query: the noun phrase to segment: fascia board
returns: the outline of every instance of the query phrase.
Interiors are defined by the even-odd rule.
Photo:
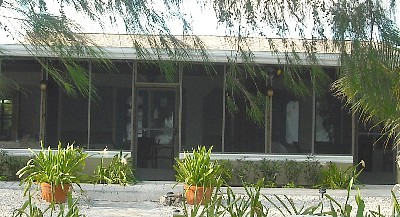
[[[285,64],[283,53],[263,52],[253,52],[255,57],[254,62],[261,64]],[[110,59],[123,59],[138,60],[136,52],[131,48],[105,48],[105,50]],[[229,58],[233,58],[234,51],[228,50],[209,50],[208,52],[210,61],[218,63],[228,63]],[[316,58],[320,61],[320,65],[325,66],[340,66],[340,59],[338,54],[334,54],[330,53],[324,54],[316,54]],[[198,55],[194,55],[189,59],[174,60],[178,61],[203,62],[203,58]],[[302,62],[299,63],[299,65],[311,65],[306,61],[307,57],[306,54],[302,53],[298,53]],[[161,58],[159,59],[170,60],[170,58],[166,55],[162,55],[159,57],[154,55],[150,58],[156,59]],[[241,63],[243,62],[240,59],[236,62]]]
[[[57,57],[57,55],[52,55],[47,52],[39,51],[37,53],[33,53],[34,48],[30,45],[25,46],[23,45],[15,44],[13,45],[0,45],[0,49],[1,51],[0,56],[23,57]],[[102,47],[106,55],[106,58],[112,59],[135,60],[140,60],[134,48],[126,47]],[[276,65],[281,64],[286,64],[284,53],[276,53],[268,51],[254,51],[254,62],[260,64],[272,64]],[[209,58],[210,62],[223,63],[227,63],[229,59],[234,57],[236,51],[230,50],[208,50]],[[319,53],[315,55],[321,66],[340,66],[340,58],[339,54],[331,53]],[[202,56],[194,54],[190,59],[178,59],[173,61],[203,62],[204,60]],[[296,53],[300,57],[300,61],[299,65],[311,65],[306,61],[308,56],[304,53]],[[172,60],[165,54],[161,54],[161,57],[155,54],[149,57],[155,60],[157,59]],[[86,57],[79,56],[79,58],[84,58]],[[242,62],[239,58],[238,63]],[[291,56],[290,52],[287,56]]]

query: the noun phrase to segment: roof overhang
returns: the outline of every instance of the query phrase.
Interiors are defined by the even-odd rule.
[[[0,45],[0,57],[36,57],[40,58],[44,57],[49,58],[57,58],[57,55],[41,51],[35,51],[35,49],[32,45],[12,44],[5,45]],[[106,55],[106,58],[114,60],[141,60],[134,48],[130,47],[101,47]],[[285,55],[292,55],[289,53],[277,53],[270,51],[252,51],[254,57],[253,62],[260,64],[287,64],[285,60]],[[208,60],[215,63],[227,63],[237,52],[233,50],[211,49],[207,51],[209,55]],[[321,66],[340,66],[340,55],[336,53],[316,53],[316,58]],[[166,53],[159,56],[154,55],[150,57],[155,60],[158,59],[189,62],[204,62],[204,58],[198,54],[193,55],[187,59],[172,60]],[[300,60],[299,65],[311,65],[308,61],[307,54],[304,52],[295,53]],[[75,58],[90,59],[91,57],[89,56],[80,56]],[[242,62],[239,58],[238,63]]]

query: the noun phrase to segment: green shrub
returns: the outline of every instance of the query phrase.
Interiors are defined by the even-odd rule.
[[[292,160],[286,160],[283,164],[283,170],[284,170],[287,181],[287,183],[291,183],[293,185],[299,185],[298,179],[302,173],[304,165],[304,163],[303,162],[299,162]]]
[[[0,180],[3,181],[15,181],[19,180],[18,176],[16,174],[21,168],[25,166],[30,159],[30,157],[22,156],[15,156],[9,155],[6,151],[2,150],[0,152],[0,170],[1,168],[0,176]]]
[[[122,156],[122,150],[120,153],[114,156],[111,162],[108,166],[104,166],[104,160],[102,156],[101,162],[94,173],[93,182],[96,184],[115,184],[126,185],[129,183],[135,183],[136,181],[131,168],[132,164],[127,157],[127,153],[125,156]]]
[[[290,182],[286,183],[286,184],[281,187],[283,188],[296,188],[299,186],[297,185],[293,182]]]
[[[257,176],[255,168],[256,168],[256,165],[254,161],[249,161],[237,160],[237,165],[233,170],[234,178],[236,178],[236,180],[241,180],[241,182],[255,184],[257,180]]]
[[[271,187],[276,187],[276,180],[280,170],[280,164],[276,161],[269,160],[263,159],[259,164],[257,168],[259,174],[264,181],[264,186]]]
[[[226,184],[228,184],[232,181],[233,177],[233,167],[232,163],[228,160],[219,160],[218,162],[221,167],[222,173],[222,179],[225,180]]]
[[[321,163],[315,160],[309,160],[304,163],[304,175],[305,179],[310,186],[312,187],[316,187],[321,181],[322,177],[323,167]]]
[[[352,180],[352,178],[357,185],[358,181],[357,179],[363,170],[365,165],[364,166],[364,161],[360,161],[357,165],[351,166],[344,170],[340,169],[342,168],[338,168],[336,164],[331,162],[328,165],[327,169],[323,170],[322,179],[322,183],[317,186],[321,186],[332,189],[345,189],[349,187],[350,180]],[[360,165],[362,169],[358,170],[358,168]]]

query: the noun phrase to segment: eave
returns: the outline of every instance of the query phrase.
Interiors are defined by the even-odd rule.
[[[32,45],[12,44],[5,45],[0,45],[0,57],[7,58],[13,57],[18,58],[16,57],[57,58],[57,55],[42,51],[36,51]],[[112,60],[141,60],[134,48],[130,47],[101,47],[107,56],[105,57]],[[269,51],[253,51],[254,57],[253,62],[260,64],[271,64],[275,65],[282,64],[286,64],[284,57],[286,53],[276,53]],[[216,63],[227,63],[229,59],[233,57],[236,51],[232,50],[219,50],[211,49],[206,51],[208,52],[210,61]],[[340,65],[340,55],[336,53],[317,53],[316,58],[321,66],[329,66],[334,67]],[[204,62],[203,56],[198,55],[194,55],[186,59],[172,60],[178,62],[182,61],[189,62]],[[298,52],[297,54],[300,60],[299,65],[311,65],[307,60],[307,54],[303,52]],[[171,60],[167,54],[162,54],[159,58],[155,54],[150,57],[155,60],[158,59]],[[77,56],[76,58],[88,59],[92,58],[89,56]],[[238,63],[240,63],[241,59],[238,59]]]

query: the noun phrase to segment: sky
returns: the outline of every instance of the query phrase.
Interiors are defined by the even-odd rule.
[[[215,35],[222,36],[226,35],[225,30],[223,27],[217,25],[217,19],[213,9],[211,8],[199,9],[201,8],[192,6],[196,4],[195,0],[183,0],[183,4],[182,11],[188,11],[188,14],[186,18],[190,23],[193,29],[193,34],[198,35]],[[183,28],[182,27],[182,23],[174,21],[176,22],[169,22],[168,25],[171,31],[175,35],[182,35]],[[85,25],[84,28],[86,32],[91,33],[103,33],[102,29],[95,23],[90,24],[92,25]],[[104,31],[107,33],[118,33],[125,34],[126,32],[121,24],[121,28],[109,27]],[[166,13],[166,9],[161,7],[157,7],[155,8]],[[82,20],[77,22],[82,23]]]
[[[191,14],[191,17],[187,17],[193,28],[193,34],[200,35],[215,35],[222,36],[226,35],[225,29],[222,27],[218,27],[216,17],[214,12],[212,8],[206,8],[202,11],[199,6],[196,7],[194,2],[192,2],[197,0],[183,0],[183,6],[182,11],[188,11],[188,14]],[[67,17],[74,18],[75,21],[83,27],[83,32],[90,33],[100,33],[104,32],[109,33],[118,33],[122,34],[126,33],[122,24],[118,27],[107,25],[105,30],[101,29],[100,26],[79,14],[75,12],[74,8],[66,9],[66,13]],[[177,22],[171,22],[169,26],[173,34],[178,35],[182,35],[182,24]],[[18,41],[11,38],[13,37],[2,37],[6,34],[0,29],[0,44],[15,43]],[[10,11],[4,8],[0,8],[0,12],[3,16],[14,17],[18,18],[18,14],[11,13]],[[48,7],[50,10],[54,8],[54,13],[57,13],[58,8],[57,1],[53,0],[46,1],[49,2]],[[294,38],[298,37],[296,32],[291,32],[293,33],[288,35],[289,38]],[[161,11],[166,10],[161,7],[157,7],[157,3],[155,7]],[[396,12],[400,11],[400,2],[397,6]],[[400,17],[397,17],[397,23],[400,23]],[[268,35],[271,37],[278,37],[275,35]],[[9,26],[12,27],[14,23],[10,23]],[[0,14],[0,21],[5,18],[1,19],[1,15]],[[14,0],[7,0],[10,1],[16,1]],[[253,35],[257,37],[257,34]],[[158,2],[156,0],[153,2]],[[104,19],[107,21],[107,18]]]
[[[190,11],[191,17],[188,16],[188,20],[189,20],[193,28],[193,33],[199,35],[225,35],[225,31],[221,28],[217,28],[217,20],[215,14],[211,7],[207,10],[201,10],[197,7],[193,8],[191,1],[196,1],[194,0],[184,0],[182,11]],[[88,33],[116,33],[123,34],[127,33],[124,30],[123,25],[119,25],[119,27],[108,25],[106,25],[105,31],[96,23],[78,13],[71,7],[70,8],[66,7],[65,11],[68,18],[72,18],[76,23],[80,24],[83,29],[83,32]],[[182,28],[181,23],[173,22],[168,24],[173,34],[178,35],[182,35]],[[3,37],[5,34],[0,27],[0,35],[2,36],[0,39],[0,44],[18,43],[18,40],[13,40],[12,37]],[[57,1],[53,0],[48,0],[47,2],[49,10],[54,13],[58,15],[58,5]],[[12,17],[17,18],[22,17],[17,14],[11,11],[4,8],[0,8],[0,14],[7,17]],[[16,28],[14,23],[8,23],[8,26],[12,28]],[[103,20],[105,23],[109,23],[107,17]],[[3,23],[5,20],[0,16],[0,19]],[[162,7],[158,7],[159,10],[164,10]],[[15,1],[13,0],[7,0],[10,1]]]

